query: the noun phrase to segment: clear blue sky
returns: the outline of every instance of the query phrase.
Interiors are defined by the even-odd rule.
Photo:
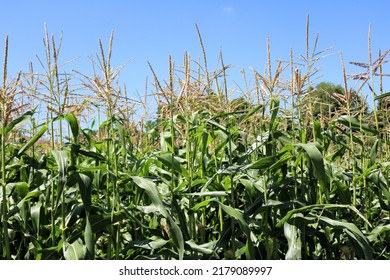
[[[310,14],[310,35],[313,43],[316,33],[320,33],[318,50],[334,47],[333,52],[343,51],[345,62],[354,61],[367,62],[367,36],[369,24],[372,28],[372,48],[375,53],[380,49],[384,51],[390,48],[390,1],[344,1],[338,0],[316,1],[289,1],[285,0],[273,1],[231,1],[218,0],[174,1],[170,0],[158,1],[129,1],[119,0],[103,1],[99,0],[89,1],[45,1],[41,0],[25,1],[5,1],[1,2],[0,33],[0,41],[8,34],[9,38],[9,71],[11,75],[19,70],[28,70],[29,61],[33,62],[38,72],[39,66],[36,56],[44,57],[44,48],[42,43],[45,22],[50,33],[58,39],[63,31],[63,45],[60,60],[64,62],[76,57],[81,57],[68,67],[90,73],[90,63],[87,56],[94,55],[99,51],[98,43],[100,37],[106,47],[111,31],[115,31],[113,54],[113,65],[118,66],[130,59],[131,61],[122,72],[120,81],[126,83],[129,93],[144,92],[145,76],[152,77],[147,62],[151,62],[161,80],[167,78],[167,58],[170,53],[177,64],[181,66],[183,52],[188,51],[195,60],[202,54],[195,27],[195,23],[199,25],[210,64],[209,67],[213,69],[221,47],[223,51],[225,64],[231,64],[236,66],[231,75],[240,83],[240,76],[234,74],[244,68],[250,72],[250,67],[263,71],[266,61],[266,39],[268,35],[271,42],[272,59],[289,59],[290,48],[297,54],[304,54],[305,46],[305,29],[306,17]],[[321,61],[323,80],[342,83],[340,56],[336,54]],[[360,68],[348,66],[348,72],[360,72]]]

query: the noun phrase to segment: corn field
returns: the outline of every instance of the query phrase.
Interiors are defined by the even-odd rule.
[[[325,104],[313,95],[318,61],[326,58],[329,50],[317,51],[318,36],[311,45],[307,23],[306,54],[297,56],[291,51],[288,60],[273,62],[269,39],[266,66],[263,70],[242,71],[244,86],[232,91],[228,73],[232,66],[226,65],[220,52],[217,70],[209,70],[204,43],[197,28],[203,56],[195,61],[186,52],[180,67],[168,56],[168,80],[161,81],[150,63],[153,87],[151,91],[157,105],[157,117],[148,119],[146,99],[135,100],[127,96],[126,86],[119,84],[119,73],[125,65],[113,68],[111,64],[113,35],[106,49],[100,40],[96,59],[91,59],[94,73],[90,76],[75,70],[70,74],[62,71],[60,58],[61,42],[45,33],[44,39],[45,57],[39,59],[40,73],[31,66],[29,72],[21,72],[15,77],[8,77],[8,37],[5,41],[2,82],[0,93],[1,130],[0,259],[58,260],[89,259],[161,260],[180,259],[212,260],[223,259],[251,260],[256,259],[390,259],[390,166],[389,93],[383,89],[383,81],[388,75],[382,72],[389,50],[375,56],[369,48],[369,61],[352,63],[362,71],[358,74],[347,74],[344,67],[340,71],[344,78],[344,94],[326,92],[338,105],[338,109],[324,113]],[[145,115],[136,117],[136,110],[145,110]],[[319,114],[314,114],[314,108],[320,108]],[[374,104],[370,107],[368,99],[372,99]]]

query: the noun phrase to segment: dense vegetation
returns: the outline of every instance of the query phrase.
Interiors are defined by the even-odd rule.
[[[111,65],[112,39],[106,53],[100,41],[100,52],[94,63],[96,72],[91,76],[75,71],[71,75],[61,72],[59,60],[60,47],[45,33],[46,59],[39,60],[44,73],[21,73],[13,79],[7,76],[8,42],[5,47],[2,87],[0,91],[1,133],[1,195],[0,258],[7,259],[390,259],[389,119],[387,101],[390,94],[382,91],[383,67],[388,50],[373,61],[370,54],[368,63],[354,63],[364,69],[363,73],[350,76],[344,73],[345,86],[326,84],[315,87],[316,64],[324,53],[316,51],[317,39],[310,50],[307,36],[307,52],[297,62],[292,50],[289,61],[272,65],[270,47],[265,71],[242,72],[246,86],[231,96],[228,73],[230,67],[219,57],[219,69],[209,72],[204,47],[200,36],[203,58],[195,62],[185,53],[182,67],[177,67],[169,57],[169,79],[163,83],[153,73],[158,114],[155,119],[134,116],[135,107],[146,103],[128,98],[125,87],[119,86],[118,77],[121,67],[113,69]],[[94,123],[84,121],[83,116],[93,110]],[[376,100],[371,110],[367,107],[367,95]]]

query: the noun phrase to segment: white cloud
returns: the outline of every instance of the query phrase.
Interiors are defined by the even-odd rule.
[[[232,6],[226,6],[223,8],[223,12],[226,14],[232,14],[234,12],[235,8]]]

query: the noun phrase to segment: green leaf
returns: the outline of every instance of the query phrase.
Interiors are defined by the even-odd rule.
[[[236,162],[236,163],[240,165],[245,163],[244,162],[249,158],[250,155],[258,149],[262,147],[268,140],[270,135],[271,134],[267,131],[259,135],[258,135],[255,141],[251,144],[249,148]]]
[[[157,207],[152,204],[153,205],[143,206],[137,206],[137,209],[141,211],[141,212],[146,214],[153,213],[157,213],[159,212],[157,208]]]
[[[32,206],[31,207],[31,219],[34,229],[38,237],[40,234],[40,221],[42,204],[43,203],[39,202],[38,203]]]
[[[94,259],[95,255],[95,242],[91,224],[90,222],[89,215],[87,215],[86,219],[86,223],[84,235],[86,250],[86,257],[90,259]]]
[[[255,259],[254,252],[253,244],[251,238],[251,231],[249,226],[245,220],[244,215],[238,210],[222,203],[218,201],[217,201],[221,207],[224,212],[238,221],[239,224],[241,229],[247,237],[247,241],[249,242],[248,247],[248,252],[250,259]]]
[[[171,153],[161,153],[163,154],[157,155],[157,159],[163,163],[165,165],[171,168],[172,168],[172,170],[177,172],[185,176],[188,176],[188,172],[182,165],[179,160],[180,160],[180,158],[172,155]]]
[[[29,191],[29,187],[30,187],[28,183],[24,182],[17,182],[13,183],[9,183],[7,184],[7,188],[15,189],[16,192],[20,198],[22,198],[26,197]]]
[[[92,179],[88,176],[86,174],[80,173],[74,173],[76,177],[78,184],[81,198],[85,207],[86,212],[89,213],[91,207],[92,185]]]
[[[184,254],[184,240],[182,232],[169,213],[166,209],[161,199],[160,200],[160,195],[154,182],[148,179],[137,176],[132,176],[133,182],[141,188],[144,189],[147,194],[158,211],[163,217],[167,219],[170,233],[171,232],[172,236],[171,236],[178,249],[179,259],[183,260]]]
[[[377,156],[378,149],[379,145],[380,147],[381,139],[376,139],[376,141],[375,141],[373,146],[370,152],[370,166],[373,166],[375,164]]]
[[[25,152],[28,149],[36,143],[48,129],[47,125],[44,125],[39,131],[39,132],[32,137],[18,152],[18,156],[19,156]]]
[[[286,238],[288,242],[288,250],[285,257],[286,260],[299,260],[302,258],[301,253],[302,247],[301,236],[300,238],[301,233],[300,229],[295,226],[288,223],[284,223],[284,235]]]
[[[213,248],[217,242],[216,240],[203,244],[200,245],[195,242],[193,239],[186,241],[186,244],[189,245],[192,251],[197,252],[208,255],[212,254],[214,252]]]
[[[385,98],[390,96],[390,92],[386,92],[388,93],[384,93],[380,95],[375,97],[374,99],[375,101],[378,100]]]
[[[379,169],[375,168],[376,169],[371,170],[370,174],[366,177],[372,182],[374,186],[374,188],[373,189],[377,195],[378,198],[381,206],[383,210],[390,211],[390,192],[388,186],[388,180],[384,175]]]
[[[351,205],[328,204],[314,204],[312,205],[307,205],[300,208],[295,209],[288,211],[286,215],[276,224],[276,227],[279,228],[283,226],[285,222],[286,222],[290,219],[293,214],[298,213],[303,213],[312,210],[316,209],[324,211],[326,209],[348,209],[352,211],[356,214],[366,223],[371,227],[372,226],[370,222],[362,215],[357,208]]]
[[[169,217],[169,214],[160,198],[160,194],[157,189],[155,184],[152,180],[144,178],[137,176],[133,176],[131,177],[136,185],[141,188],[144,189],[151,200],[153,205],[154,205],[159,213],[166,219],[168,215]]]
[[[357,118],[353,116],[343,115],[344,116],[340,116],[336,121],[346,126],[354,131],[359,131],[368,133],[373,135],[377,135],[378,133],[379,132],[367,123],[363,123],[362,121]]]
[[[157,250],[164,247],[169,241],[155,236],[152,236],[151,238],[147,240],[137,241],[133,241],[129,242],[128,247],[135,248],[141,248],[149,250]]]
[[[226,127],[223,126],[217,122],[213,120],[209,119],[208,121],[207,119],[207,123],[208,123],[214,126],[219,129],[227,135],[229,135],[230,134]]]
[[[208,196],[213,197],[228,196],[228,193],[224,191],[212,191],[208,192],[197,192],[184,194],[184,195],[191,196]]]
[[[316,120],[315,122],[314,120],[314,134],[316,139],[322,140],[323,137],[321,133],[321,125],[320,121]]]
[[[267,157],[263,157],[256,161],[252,163],[245,165],[242,170],[251,169],[264,169],[268,168],[273,165],[276,161],[276,157],[274,156],[265,156]]]
[[[271,118],[269,126],[269,131],[273,131],[274,124],[279,110],[280,100],[279,98],[273,98],[271,101],[271,109],[270,107],[271,114]]]
[[[66,119],[70,126],[72,133],[73,137],[73,141],[76,145],[78,143],[79,129],[78,121],[77,121],[76,117],[72,114],[67,114],[63,116]]]
[[[31,200],[32,199],[36,197],[38,197],[43,193],[40,191],[32,191],[28,193],[17,205],[18,208],[21,208],[23,204],[24,203]]]
[[[85,209],[84,205],[81,203],[77,203],[72,209],[68,215],[67,215],[65,223],[66,227],[69,228],[73,227],[76,223],[76,222],[80,220],[81,216]]]
[[[62,182],[66,181],[66,175],[68,167],[68,155],[66,151],[62,150],[52,150],[53,157],[54,157],[57,164],[59,173],[60,175],[60,179]]]
[[[92,213],[90,217],[91,228],[94,233],[97,233],[102,231],[108,226],[112,225],[125,219],[126,217],[126,213],[122,211],[118,212],[116,212],[108,214],[96,214],[92,215]]]
[[[368,240],[372,242],[378,241],[378,236],[379,236],[384,233],[388,233],[386,232],[390,231],[390,224],[386,224],[388,225],[380,225],[376,227],[371,231],[367,237]]]
[[[324,162],[323,156],[316,146],[316,143],[298,143],[300,144],[296,144],[296,146],[303,148],[310,159],[312,163],[312,165],[315,171],[315,174],[321,185],[324,189],[327,189],[328,183],[328,177],[325,171]]]
[[[65,243],[64,246],[64,256],[66,260],[80,260],[85,259],[86,253],[86,248],[83,243],[81,239],[80,238],[70,244],[69,243]]]
[[[7,137],[11,131],[16,130],[20,128],[30,121],[34,113],[34,110],[30,110],[22,114],[22,115],[15,119],[10,122],[6,127],[4,131],[5,138],[6,137]]]
[[[191,208],[192,211],[197,211],[201,208],[208,206],[212,201],[215,201],[215,199],[206,199],[198,203]]]
[[[82,172],[95,172],[99,171],[103,172],[107,172],[107,166],[105,165],[92,166],[76,165],[77,170],[81,171]]]
[[[359,246],[354,248],[357,253],[361,251],[364,253],[360,256],[368,260],[372,260],[372,249],[368,241],[364,235],[356,226],[356,225],[348,222],[335,220],[323,216],[319,216],[319,219],[327,224],[335,228],[340,228],[344,230],[348,235],[349,236],[351,241],[356,245]],[[360,249],[359,251],[355,249]]]
[[[246,121],[249,118],[263,107],[263,105],[261,104],[257,106],[248,112],[241,121],[242,122]]]
[[[63,191],[67,181],[67,177],[66,177],[68,166],[68,155],[66,151],[62,150],[52,150],[53,157],[54,157],[57,164],[57,166],[59,174],[59,178],[57,188],[57,197],[55,207],[57,209],[59,202],[61,198],[61,195]]]
[[[102,155],[96,152],[92,151],[86,151],[82,149],[79,149],[77,152],[82,155],[93,158],[94,159],[102,161],[106,160],[106,158]]]

